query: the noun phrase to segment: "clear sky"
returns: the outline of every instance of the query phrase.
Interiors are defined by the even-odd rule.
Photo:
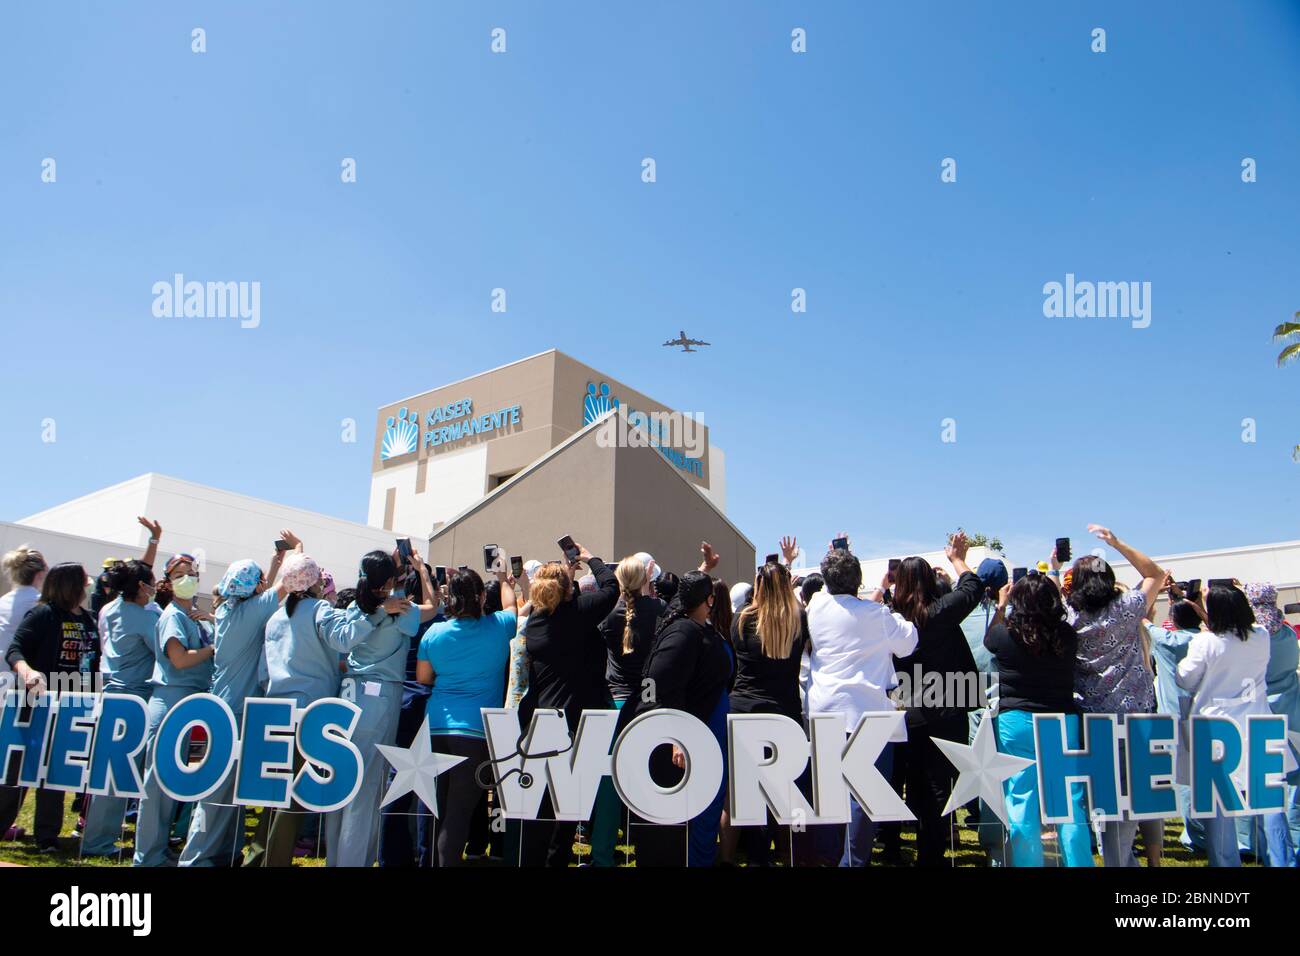
[[[375,410],[385,403],[554,346],[675,408],[701,412],[728,458],[728,514],[765,554],[785,532],[816,548],[843,527],[864,556],[932,549],[957,525],[1002,537],[1015,564],[1039,557],[1059,534],[1082,541],[1092,520],[1154,554],[1296,538],[1300,368],[1276,370],[1270,331],[1300,308],[1300,3],[1290,2],[905,3],[15,3],[0,10],[0,319],[3,323],[0,518],[10,520],[150,470],[361,521],[365,518]],[[152,284],[180,272],[190,279],[261,282],[261,324],[154,317]],[[1151,282],[1151,326],[1138,330],[1124,318],[1045,318],[1043,286],[1070,273],[1082,280]],[[659,346],[680,329],[714,344],[692,355]],[[339,440],[343,417],[360,423],[355,445]],[[356,159],[357,183],[339,181],[343,158]],[[207,53],[191,52],[192,28],[206,29]],[[507,313],[489,311],[495,287],[507,291]],[[942,160],[956,159],[957,182],[940,182]],[[806,289],[807,313],[791,312],[793,288]],[[489,49],[494,27],[506,30],[506,54]],[[790,50],[795,27],[807,30],[807,53]],[[1106,29],[1106,53],[1091,52],[1093,28]],[[1242,183],[1244,157],[1256,160],[1258,182]],[[56,160],[56,183],[41,182],[44,158]],[[655,159],[657,182],[642,182],[643,158]],[[1242,442],[1242,419],[1255,419],[1256,442]],[[945,418],[955,419],[956,442],[941,441]],[[55,420],[57,441],[42,441],[44,419]]]

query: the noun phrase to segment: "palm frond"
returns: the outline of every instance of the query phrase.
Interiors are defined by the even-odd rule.
[[[1300,322],[1285,322],[1277,326],[1273,332],[1273,341],[1280,341],[1300,332]],[[1296,316],[1300,318],[1300,313]]]
[[[1281,367],[1300,357],[1300,342],[1294,342],[1282,350],[1277,357],[1277,366]]]

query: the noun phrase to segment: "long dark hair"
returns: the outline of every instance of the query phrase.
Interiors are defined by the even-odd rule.
[[[360,561],[356,603],[365,615],[373,614],[381,606],[384,599],[376,592],[389,581],[397,577],[398,568],[391,555],[383,551],[376,550],[366,553]]]
[[[117,593],[123,601],[132,603],[136,601],[141,584],[154,585],[154,574],[152,568],[141,560],[133,560],[116,563],[103,572],[101,579],[109,588]]]
[[[892,609],[919,628],[924,626],[928,618],[928,606],[940,597],[934,571],[924,558],[914,556],[903,559],[896,570]]]
[[[713,579],[713,591],[714,603],[710,613],[710,621],[718,632],[725,637],[729,637],[731,631],[733,615],[730,600],[730,590],[726,583],[720,579]]]
[[[1233,633],[1242,641],[1248,640],[1251,629],[1256,622],[1256,617],[1244,592],[1234,586],[1216,585],[1210,588],[1206,598],[1206,613],[1210,630],[1217,634]]]
[[[1006,626],[1013,637],[1017,640],[1032,654],[1039,657],[1046,651],[1057,657],[1064,655],[1067,649],[1060,633],[1060,626],[1067,616],[1057,587],[1041,574],[1030,574],[1013,585],[1009,601],[1013,611]]]
[[[1113,569],[1103,558],[1093,555],[1088,555],[1079,558],[1073,565],[1071,579],[1071,590],[1068,600],[1071,607],[1080,612],[1096,613],[1105,609],[1119,594]]]
[[[656,637],[676,621],[686,617],[707,600],[714,592],[713,580],[707,573],[696,570],[688,573],[681,577],[675,596],[658,622],[655,631]]]
[[[482,614],[482,601],[485,591],[483,581],[476,571],[468,568],[464,570],[456,570],[448,576],[448,613],[451,618],[478,619]]]

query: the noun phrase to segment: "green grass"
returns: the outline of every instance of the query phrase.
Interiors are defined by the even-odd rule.
[[[37,852],[32,838],[34,802],[29,796],[19,813],[18,824],[26,829],[28,835],[21,841],[9,843],[0,842],[0,862],[29,866],[98,867],[126,866],[131,863],[128,855],[121,861],[102,858],[79,858],[80,837],[75,832],[76,816],[70,811],[71,799],[67,801],[59,853],[44,855]],[[966,811],[958,810],[958,826],[953,833],[957,841],[947,854],[953,865],[963,867],[987,866],[975,829],[965,826]],[[1180,820],[1171,819],[1164,822],[1162,866],[1205,866],[1205,860],[1182,847],[1178,840],[1182,825]],[[911,866],[915,859],[915,831],[905,825],[901,835],[901,864]],[[1050,830],[1045,836],[1045,861],[1048,866],[1059,865],[1054,836]],[[615,856],[620,865],[635,865],[634,847],[619,845]],[[324,859],[319,857],[300,857],[294,860],[294,866],[324,866]],[[590,855],[590,846],[580,842],[574,845],[578,860],[585,861]],[[245,815],[245,824],[250,835],[257,822],[257,811],[249,810]],[[127,824],[124,845],[129,847],[133,840],[133,826]],[[884,865],[883,852],[878,844],[872,863]],[[503,865],[498,861],[482,861],[484,866]],[[741,853],[736,861],[741,865],[745,863]],[[778,866],[782,865],[778,854],[773,854]],[[1139,853],[1143,849],[1139,835]]]

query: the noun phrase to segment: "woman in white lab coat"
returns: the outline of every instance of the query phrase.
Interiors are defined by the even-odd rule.
[[[1208,629],[1197,634],[1190,643],[1186,656],[1179,662],[1176,680],[1179,686],[1192,693],[1190,714],[1230,718],[1236,723],[1245,741],[1249,717],[1271,715],[1265,686],[1271,643],[1269,633],[1258,624],[1246,595],[1235,586],[1217,585],[1211,587],[1205,600]],[[1205,835],[1210,866],[1240,866],[1235,819],[1221,811],[1205,821]],[[1263,813],[1263,836],[1270,865],[1293,866],[1294,853],[1284,811]],[[1249,746],[1243,746],[1242,758],[1232,777],[1237,787],[1244,791],[1249,771]],[[1289,747],[1284,747],[1283,772],[1288,773],[1297,768]]]

